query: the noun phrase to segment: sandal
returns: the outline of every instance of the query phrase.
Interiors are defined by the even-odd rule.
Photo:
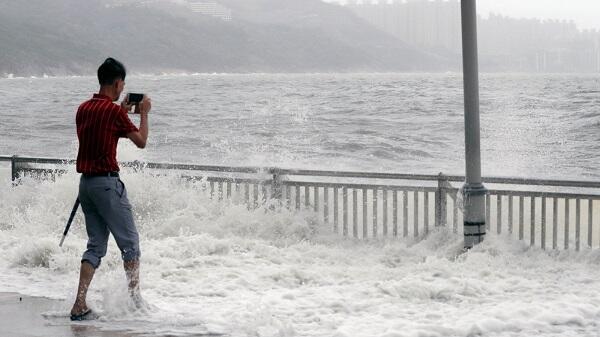
[[[72,321],[81,321],[93,319],[92,311],[91,309],[87,309],[87,310],[79,314],[71,314],[70,319]]]

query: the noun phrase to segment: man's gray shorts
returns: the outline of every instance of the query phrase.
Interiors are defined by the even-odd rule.
[[[102,176],[86,177],[82,175],[79,188],[79,198],[84,213],[88,238],[87,249],[83,255],[82,260],[90,263],[94,268],[98,268],[102,258],[106,255],[109,231],[113,236],[122,254],[124,262],[138,259],[140,254],[138,233],[133,218],[131,205],[128,200],[124,183],[117,177]]]

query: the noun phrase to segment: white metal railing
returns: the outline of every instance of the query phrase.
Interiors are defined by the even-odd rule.
[[[189,178],[204,178],[207,182],[206,190],[212,198],[241,200],[251,207],[256,207],[268,201],[277,200],[289,208],[314,211],[322,222],[330,224],[334,233],[363,239],[381,237],[423,237],[435,226],[449,226],[456,232],[462,231],[462,207],[459,189],[451,184],[464,182],[464,176],[454,176],[335,171],[299,170],[276,168],[217,166],[159,163],[123,162],[120,166],[148,170],[179,170],[182,176]],[[594,220],[600,219],[600,182],[586,181],[550,180],[490,177],[482,179],[485,183],[498,188],[489,189],[486,196],[486,222],[489,233],[507,234],[543,249],[600,248],[600,223]],[[24,175],[56,175],[66,170],[60,165],[71,165],[75,160],[0,156],[0,161],[10,161],[12,178],[15,183]]]

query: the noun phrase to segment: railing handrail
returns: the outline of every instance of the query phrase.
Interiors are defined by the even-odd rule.
[[[230,173],[263,173],[284,175],[305,176],[334,177],[371,179],[407,180],[426,181],[434,181],[463,182],[466,178],[463,176],[437,174],[439,175],[411,174],[370,172],[350,171],[334,171],[299,169],[289,169],[274,167],[232,166],[205,165],[189,164],[167,163],[159,163],[135,161],[119,162],[124,167],[133,167],[141,165],[148,168],[221,172]],[[600,188],[600,181],[562,180],[521,178],[515,177],[482,177],[483,182],[494,184],[527,185],[559,187]],[[54,164],[75,163],[75,159],[64,159],[40,157],[0,156],[0,161],[12,161],[43,164]]]

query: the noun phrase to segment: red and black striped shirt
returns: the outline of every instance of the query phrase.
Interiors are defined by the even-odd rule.
[[[76,117],[77,133],[79,141],[79,147],[77,159],[77,172],[88,174],[94,174],[119,171],[119,167],[116,159],[118,138],[124,137],[131,132],[138,131],[138,129],[131,121],[128,116],[127,111],[120,106],[112,102],[111,98],[107,96],[98,94],[94,94],[93,98],[81,104],[78,108]]]

